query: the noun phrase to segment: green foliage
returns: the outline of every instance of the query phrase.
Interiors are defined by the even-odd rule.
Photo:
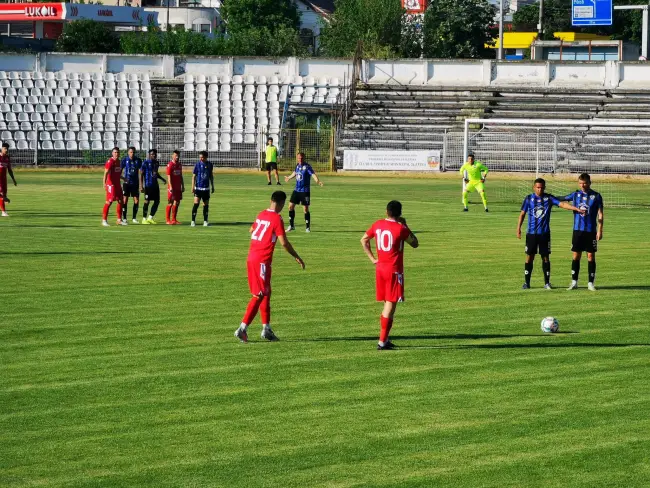
[[[243,29],[231,34],[228,39],[227,46],[229,55],[250,56],[272,56],[276,57],[285,56],[303,56],[307,55],[307,47],[300,39],[298,30],[285,26],[279,26],[272,31],[267,27]]]
[[[56,46],[56,51],[63,52],[111,53],[119,52],[120,43],[115,33],[106,24],[90,20],[77,20],[66,24],[61,35],[57,41]]]
[[[224,2],[221,8],[221,14],[226,22],[228,31],[232,35],[242,31],[265,28],[272,32],[281,27],[286,27],[298,30],[300,26],[300,13],[292,0],[237,0]]]
[[[495,8],[485,0],[437,0],[430,5],[425,14],[424,23],[424,56],[435,58],[482,58],[491,57],[492,51],[484,45],[492,40],[491,26],[494,22]]]
[[[384,58],[402,55],[402,26],[404,11],[399,0],[336,0],[336,9],[328,24],[323,25],[320,38],[322,52],[328,56],[343,57],[349,57],[353,55],[359,40],[363,42],[364,50],[363,57],[374,58]]]
[[[164,31],[154,28],[144,32],[130,32],[121,36],[120,41],[122,52],[126,54],[142,54],[159,55],[163,54],[176,55],[224,55],[228,53],[228,42],[221,36],[211,38],[195,31],[180,28],[169,31]]]

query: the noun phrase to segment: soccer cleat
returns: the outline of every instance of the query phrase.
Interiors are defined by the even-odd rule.
[[[194,221],[192,221],[190,225],[191,227],[195,227],[196,225]]]
[[[464,212],[468,212],[468,208],[466,207],[464,207],[463,210]]]
[[[126,221],[124,220],[118,220],[117,223],[117,225],[123,226],[127,226],[128,225]]]
[[[281,186],[281,183],[278,181],[277,180],[276,185]]]
[[[304,232],[309,233],[311,232],[310,228],[306,228],[306,231]]]
[[[172,225],[182,225],[182,223],[176,220],[173,220],[172,223]]]
[[[488,208],[485,208],[485,212],[488,213],[489,212]]]
[[[588,282],[588,290],[591,291],[597,291],[597,290],[594,285],[594,283],[590,282]]]
[[[173,225],[173,222],[171,220],[167,220],[166,223],[168,225]]]
[[[524,290],[529,289],[531,288],[529,284],[525,283],[522,285],[522,289]]]
[[[126,225],[128,224],[126,223],[128,223],[126,219],[122,219],[123,224]]]
[[[578,286],[577,281],[573,280],[570,285],[567,289],[568,290],[573,290],[578,288]]]
[[[142,224],[145,225],[149,225],[150,223],[150,221],[145,218],[142,219]]]
[[[5,211],[4,210],[1,214],[2,217],[7,217],[9,216],[7,212]]]
[[[247,343],[248,339],[246,330],[245,330],[240,327],[235,331],[234,336],[236,337],[243,343]]]
[[[388,341],[383,346],[379,344],[378,343],[377,350],[392,350],[396,349],[396,347],[392,342]]]
[[[266,184],[270,186],[271,185],[273,184],[269,181],[269,182]]]
[[[553,288],[551,284],[550,283],[546,283],[548,284],[545,284],[544,289],[548,290],[552,290]]]
[[[204,221],[203,225],[204,227],[208,227],[211,225],[206,221]]]
[[[134,224],[138,224],[140,223],[137,219],[133,218],[135,219],[132,219],[132,223]]]
[[[295,227],[289,226],[286,228],[286,232],[290,232],[295,230]]]
[[[105,220],[102,221],[102,226],[107,227],[109,227],[110,226],[108,222]]]
[[[274,333],[270,327],[266,328],[263,328],[262,332],[261,333],[261,338],[272,342],[277,341],[279,341],[279,339]]]

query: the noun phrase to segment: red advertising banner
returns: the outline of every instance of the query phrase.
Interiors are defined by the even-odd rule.
[[[408,14],[421,14],[425,12],[427,5],[427,0],[402,0],[402,7],[406,10]]]
[[[64,17],[64,9],[62,3],[4,3],[0,5],[0,22],[23,21],[43,21],[62,20]]]

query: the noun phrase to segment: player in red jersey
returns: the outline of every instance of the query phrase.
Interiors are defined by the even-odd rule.
[[[240,326],[235,332],[235,336],[243,342],[248,342],[247,329],[254,319],[259,309],[263,326],[261,337],[272,342],[278,340],[270,326],[271,270],[272,261],[275,245],[278,240],[285,250],[305,269],[305,264],[286,237],[283,220],[280,214],[286,202],[286,194],[282,191],[277,191],[272,194],[270,208],[261,212],[250,229],[251,241],[247,262],[248,280],[250,291],[252,296]]]
[[[0,209],[2,217],[8,217],[5,206],[5,203],[10,203],[10,201],[7,197],[7,192],[8,188],[7,181],[7,173],[8,173],[16,187],[17,185],[11,166],[10,158],[8,152],[9,147],[8,143],[3,143],[0,155]]]
[[[119,157],[120,152],[118,147],[113,147],[111,158],[106,163],[103,178],[103,185],[106,191],[106,202],[103,209],[103,215],[102,226],[109,227],[107,220],[110,207],[114,200],[117,206],[117,225],[128,225],[121,219],[122,213],[122,204],[123,194],[121,184],[122,180],[127,181],[122,175],[122,170]]]
[[[167,164],[168,186],[168,204],[166,207],[166,223],[169,225],[179,225],[181,224],[177,219],[178,208],[182,199],[182,195],[184,191],[184,182],[182,174],[182,165],[179,160],[180,154],[179,150],[175,150],[172,155],[172,160]]]
[[[376,265],[376,299],[385,303],[380,319],[381,328],[377,350],[389,350],[395,348],[394,344],[388,340],[397,303],[404,301],[404,274],[403,259],[404,241],[414,248],[419,246],[418,240],[406,224],[406,220],[401,216],[402,206],[399,201],[392,201],[388,203],[386,212],[387,218],[376,221],[361,239],[362,247],[372,263]],[[377,258],[373,255],[370,245],[370,241],[376,238]]]

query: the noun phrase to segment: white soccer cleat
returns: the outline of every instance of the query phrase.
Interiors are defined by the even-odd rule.
[[[234,336],[239,339],[242,343],[246,343],[248,342],[248,338],[246,330],[241,327],[240,327],[234,332]]]
[[[135,224],[139,224],[140,222],[136,219],[132,219],[132,223]]]
[[[310,228],[306,228],[306,231],[304,232],[309,233],[311,232]]]
[[[588,290],[591,291],[597,291],[596,286],[595,288],[594,283],[590,282],[588,284]]]
[[[568,290],[574,290],[578,288],[578,285],[577,281],[573,280],[570,285],[567,289]]]
[[[7,217],[9,216],[7,212],[5,211],[3,211],[1,215],[3,217]]]
[[[102,226],[107,227],[109,227],[110,226],[108,222],[105,220],[102,221]]]
[[[270,327],[264,327],[261,333],[261,338],[272,342],[277,341],[279,341],[279,339],[274,333]]]
[[[118,222],[117,220],[117,225],[125,226],[129,225],[128,224],[126,220],[119,220]]]
[[[286,232],[290,232],[295,230],[295,228],[291,226],[289,226],[286,228]]]
[[[192,221],[190,225],[191,227],[195,227],[196,225],[194,221]]]
[[[204,221],[203,226],[204,227],[208,227],[211,225],[206,221]]]

